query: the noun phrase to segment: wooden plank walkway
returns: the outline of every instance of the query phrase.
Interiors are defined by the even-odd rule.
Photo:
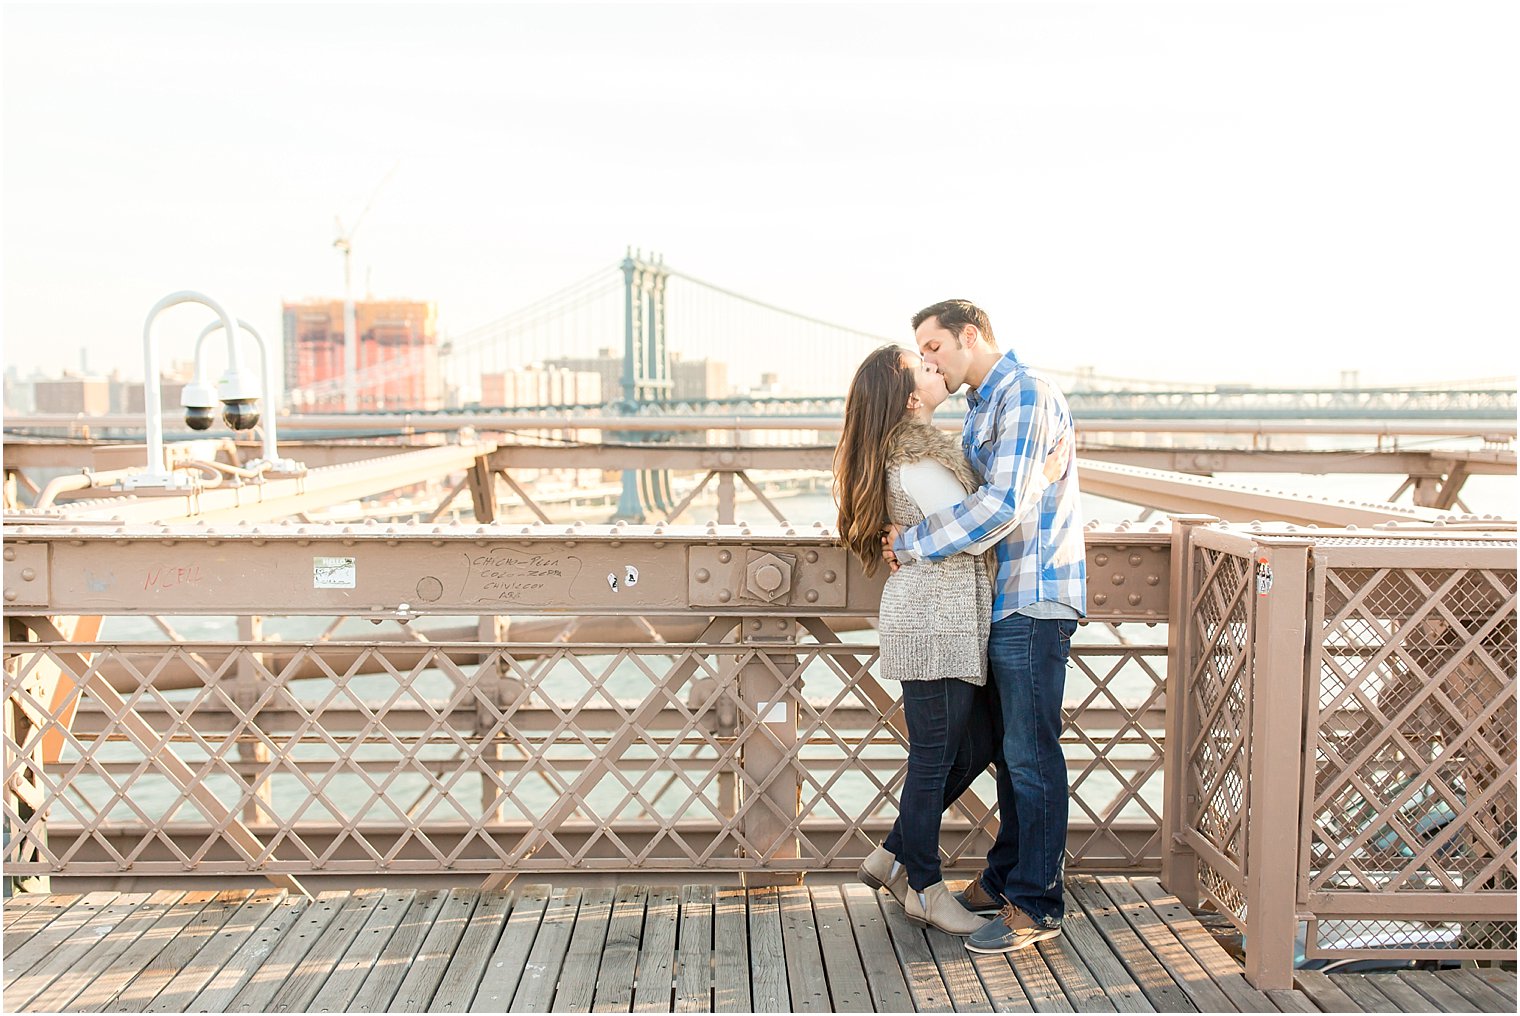
[[[509,892],[385,890],[325,893],[314,900],[294,899],[279,891],[117,893],[13,898],[4,907],[4,1011],[781,1012],[1515,1012],[1516,975],[1492,969],[1362,974],[1300,972],[1295,989],[1260,993],[1246,982],[1237,963],[1154,879],[1078,876],[1070,879],[1065,934],[1020,953],[995,957],[969,954],[957,938],[913,926],[890,897],[853,884],[742,890],[707,886],[587,888],[524,885]]]

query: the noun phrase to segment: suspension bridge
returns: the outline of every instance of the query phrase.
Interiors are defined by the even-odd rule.
[[[717,285],[666,265],[663,258],[629,250],[627,256],[513,312],[447,339],[439,349],[441,374],[449,391],[448,404],[458,410],[496,409],[482,400],[481,378],[538,364],[618,362],[617,385],[605,387],[601,399],[564,401],[554,408],[597,412],[612,404],[623,414],[730,412],[768,415],[840,413],[850,377],[865,353],[884,343],[912,344],[910,334],[885,335],[831,322]],[[1513,378],[1411,387],[1264,388],[1238,385],[1202,385],[1102,375],[1089,368],[1038,365],[1062,384],[1079,419],[1211,419],[1506,420],[1516,415]],[[702,361],[723,365],[726,390],[683,396],[674,379],[676,363]],[[290,391],[289,403],[296,412],[324,411],[338,404],[347,379],[338,376]],[[380,386],[415,369],[412,359],[400,356],[361,369],[354,380],[360,389]]]
[[[288,438],[377,437],[429,430],[550,431],[571,442],[597,432],[626,449],[617,517],[639,521],[650,511],[668,516],[682,502],[671,489],[668,467],[632,450],[711,442],[714,432],[749,433],[756,445],[809,443],[838,426],[850,377],[865,353],[884,343],[912,344],[910,334],[883,335],[822,319],[686,274],[659,257],[630,249],[625,256],[509,314],[452,336],[429,350],[425,376],[443,379],[445,410],[367,405],[358,413],[341,411],[353,392],[383,392],[420,369],[416,345],[393,346],[394,355],[286,392],[290,415],[281,428]],[[1336,459],[1296,460],[1293,469],[1382,470],[1401,439],[1426,438],[1460,442],[1439,462],[1399,462],[1388,470],[1409,477],[1418,505],[1446,509],[1462,506],[1458,495],[1467,474],[1512,469],[1516,392],[1513,378],[1395,387],[1302,388],[1188,384],[1102,375],[1090,368],[1040,365],[1063,386],[1084,438],[1083,454],[1127,465],[1207,473],[1220,470],[1219,455],[1233,449],[1251,456],[1243,471],[1268,471],[1283,464],[1256,453],[1315,450]],[[133,440],[143,425],[137,417],[38,417],[7,417],[11,438],[85,426],[92,437]],[[505,377],[549,370],[600,375],[554,395],[504,404]],[[1184,446],[1211,453],[1209,460],[1157,461]],[[1345,442],[1371,435],[1378,445],[1368,460]],[[947,420],[965,410],[962,395],[943,410]],[[178,419],[164,418],[165,432],[181,431]],[[1275,436],[1293,447],[1270,449]]]

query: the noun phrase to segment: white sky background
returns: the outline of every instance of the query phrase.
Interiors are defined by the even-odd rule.
[[[1048,3],[980,7],[175,5],[5,5],[3,28],[4,363],[24,369],[89,366],[140,375],[142,319],[158,297],[182,287],[204,290],[279,344],[281,298],[342,293],[333,215],[352,221],[386,172],[401,163],[355,238],[356,289],[371,271],[374,295],[437,300],[448,333],[487,322],[642,246],[695,276],[799,311],[912,342],[907,317],[934,299],[964,295],[987,306],[1001,341],[1035,364],[1144,378],[1324,385],[1357,368],[1364,383],[1410,383],[1514,375],[1520,218],[1514,4],[1438,3]],[[186,357],[205,312],[164,315],[165,357]]]

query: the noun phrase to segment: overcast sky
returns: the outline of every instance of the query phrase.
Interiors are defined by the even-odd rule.
[[[1060,3],[987,6],[163,5],[4,5],[3,239],[5,363],[51,370],[80,363],[141,374],[141,322],[159,296],[200,288],[277,340],[281,299],[342,292],[333,216],[352,220],[394,165],[355,241],[356,275],[380,295],[437,300],[445,329],[456,333],[520,307],[641,245],[700,278],[809,314],[911,341],[906,319],[922,304],[957,294],[986,305],[1002,340],[1036,363],[1138,377],[1324,385],[1357,368],[1364,382],[1405,383],[1514,375],[1519,222],[1514,3]],[[166,316],[166,354],[185,355],[201,318]]]

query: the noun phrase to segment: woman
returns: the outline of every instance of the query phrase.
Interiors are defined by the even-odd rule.
[[[886,579],[879,614],[881,676],[901,682],[903,709],[908,729],[909,752],[899,816],[889,837],[862,863],[860,879],[875,888],[887,888],[902,903],[910,920],[956,935],[969,935],[986,921],[959,904],[941,878],[939,847],[941,814],[996,757],[999,739],[983,689],[987,680],[986,648],[993,604],[988,568],[981,555],[991,544],[940,560],[908,563]],[[980,485],[954,438],[932,426],[933,411],[949,397],[941,374],[915,354],[889,344],[870,354],[857,370],[847,397],[844,428],[833,462],[841,538],[871,575],[882,562],[882,532],[889,523],[911,529],[927,516],[959,503]],[[1064,467],[1064,448],[1053,454],[1045,472]]]

